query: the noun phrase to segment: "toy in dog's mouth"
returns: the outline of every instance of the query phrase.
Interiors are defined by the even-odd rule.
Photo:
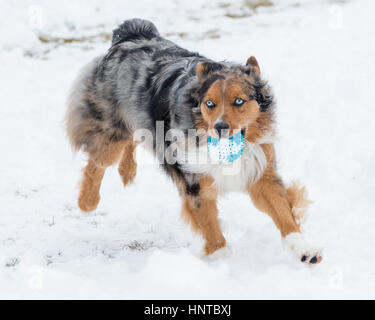
[[[240,158],[243,152],[245,145],[244,136],[241,131],[227,138],[218,138],[211,136],[208,137],[207,143],[208,153],[211,159],[212,160],[221,163],[231,163]]]

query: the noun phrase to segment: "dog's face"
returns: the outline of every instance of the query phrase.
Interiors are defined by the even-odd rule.
[[[201,116],[205,127],[212,134],[222,137],[230,136],[237,132],[241,131],[246,138],[251,141],[260,134],[259,120],[266,120],[264,118],[272,101],[266,101],[267,106],[261,104],[265,99],[264,95],[269,98],[271,97],[268,88],[264,87],[260,79],[260,69],[255,57],[248,58],[247,67],[233,71],[223,70],[212,71],[207,63],[199,63],[197,67],[197,75],[201,83],[199,96]]]

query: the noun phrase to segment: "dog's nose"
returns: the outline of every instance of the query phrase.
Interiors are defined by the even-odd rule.
[[[216,130],[219,137],[221,137],[223,135],[228,135],[229,131],[229,124],[225,122],[219,122],[214,125],[214,129]]]

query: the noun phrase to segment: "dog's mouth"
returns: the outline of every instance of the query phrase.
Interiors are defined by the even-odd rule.
[[[225,130],[221,130],[220,134],[216,129],[212,129],[210,133],[209,131],[209,136],[212,136],[218,139],[227,139],[235,135],[239,132],[240,132],[243,137],[245,137],[247,132],[247,129],[245,128],[241,128],[243,129],[228,130],[230,129]]]
[[[221,138],[225,139],[230,137],[230,130],[228,129],[221,130],[219,131],[215,129],[213,129],[213,134],[214,132],[213,136],[216,138],[223,139]]]
[[[241,133],[244,138],[245,138],[247,130],[245,129],[247,128],[243,128],[242,130],[241,128]]]

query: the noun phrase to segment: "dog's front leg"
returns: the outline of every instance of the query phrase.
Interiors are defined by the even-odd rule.
[[[217,203],[217,191],[212,179],[207,177],[204,177],[199,180],[199,184],[195,184],[194,186],[188,186],[184,192],[183,199],[183,205],[182,207],[183,215],[190,223],[195,231],[201,234],[204,238],[206,242],[204,250],[206,255],[209,255],[226,246],[226,242],[219,225]]]
[[[255,206],[260,210],[268,214],[272,219],[279,230],[285,243],[302,262],[313,264],[319,263],[322,259],[322,257],[319,249],[309,246],[303,238],[293,215],[290,200],[286,188],[274,169],[274,166],[272,162],[273,156],[270,157],[270,153],[268,153],[269,164],[264,172],[262,177],[253,184],[248,187],[248,191]],[[273,152],[273,148],[267,150]]]

